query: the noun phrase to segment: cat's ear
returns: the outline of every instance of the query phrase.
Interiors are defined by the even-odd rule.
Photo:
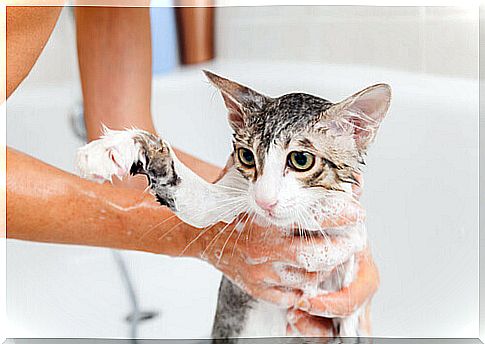
[[[337,109],[339,119],[350,125],[353,131],[356,144],[359,151],[365,153],[369,145],[375,138],[377,131],[389,108],[391,99],[391,89],[389,85],[385,84],[376,84],[362,90],[333,106]]]
[[[219,89],[223,97],[228,113],[229,122],[234,130],[235,130],[245,127],[245,119],[252,115],[261,111],[270,98],[263,95],[247,87],[225,78],[219,76],[206,70],[202,71],[212,84]]]

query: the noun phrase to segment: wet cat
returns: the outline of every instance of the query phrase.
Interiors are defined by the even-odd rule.
[[[169,207],[184,221],[198,228],[206,227],[220,221],[231,222],[242,212],[252,213],[260,226],[276,225],[287,235],[301,235],[302,228],[310,235],[347,236],[357,250],[365,247],[367,238],[364,225],[360,224],[337,234],[319,226],[323,218],[352,199],[351,186],[356,183],[355,175],[363,163],[365,154],[389,108],[391,96],[390,87],[384,83],[371,86],[337,103],[305,93],[290,93],[273,99],[240,84],[206,71],[206,76],[221,93],[228,111],[228,118],[233,131],[233,150],[228,161],[226,174],[215,185],[205,182],[179,161],[168,143],[152,134],[139,130],[114,131],[106,129],[104,137],[81,148],[78,153],[78,166],[81,177],[102,181],[110,180],[112,175],[143,174],[147,176],[153,193],[161,205]],[[252,298],[233,282],[223,277],[220,287],[217,310],[213,326],[213,338],[265,336],[284,336],[286,332],[286,311],[275,306]],[[342,267],[328,278],[302,291],[308,293],[335,291],[351,282],[355,275],[354,258],[341,262]],[[362,313],[360,308],[351,316],[334,320],[336,334],[342,336],[359,336],[358,316]],[[339,257],[328,257],[317,252],[306,259],[327,259],[334,263]]]

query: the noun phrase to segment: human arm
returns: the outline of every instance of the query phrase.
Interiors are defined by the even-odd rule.
[[[90,245],[147,251],[172,255],[184,255],[200,257],[213,249],[217,252],[233,242],[236,252],[234,256],[244,257],[249,249],[237,244],[235,235],[226,242],[228,233],[233,233],[234,227],[218,224],[211,228],[198,239],[200,232],[182,223],[167,210],[161,207],[148,195],[125,190],[118,190],[106,185],[98,185],[87,182],[16,152],[9,149],[8,156],[7,218],[10,238],[50,242]],[[246,261],[231,261],[223,267],[213,258],[207,258],[229,276],[237,277],[252,284],[250,291],[254,296],[272,298],[276,302],[275,293],[262,282],[273,269],[271,264],[250,264]],[[202,176],[210,180],[217,174],[217,168],[194,159],[193,164],[202,164],[202,167],[194,167],[179,153],[178,155],[184,163]],[[288,245],[283,245],[275,250],[269,251],[270,255],[289,263],[294,261],[294,250]],[[253,228],[253,232],[264,233],[264,229]],[[217,238],[218,231],[223,229],[225,233]],[[257,235],[253,235],[248,241],[257,240]],[[104,209],[106,213],[101,213],[100,209]]]
[[[87,181],[51,166],[13,149],[8,148],[7,153],[7,238],[42,242],[85,245],[152,252],[176,256],[181,252],[197,230],[183,223],[168,210],[154,201],[152,196],[139,190],[119,188],[106,184],[98,184]],[[187,251],[186,255],[197,255],[198,246],[194,246],[192,251]],[[177,228],[171,234],[167,234],[172,228]]]
[[[311,247],[295,245],[296,241],[282,238],[276,246],[272,240],[267,241],[268,229],[248,225],[242,236],[237,232],[234,224],[219,224],[200,230],[183,223],[166,208],[156,203],[151,195],[134,189],[116,188],[106,184],[96,184],[62,171],[12,149],[7,150],[7,238],[42,242],[85,245],[142,251],[173,256],[196,257],[207,261],[226,274],[229,278],[243,286],[252,296],[288,307],[294,307],[301,299],[301,294],[294,290],[283,291],[279,286],[288,286],[275,271],[273,262],[284,262],[291,265],[298,265],[298,253]],[[376,271],[370,260],[364,259],[359,262],[360,274],[350,287],[339,292],[320,296],[314,299],[308,311],[318,314],[319,310],[328,313],[347,312],[349,306],[360,305],[373,294],[377,281],[365,271]],[[306,336],[326,330],[325,324],[329,322],[300,311],[299,316],[295,318],[295,326]],[[335,223],[343,224],[356,218],[356,211],[351,211],[343,214]],[[274,228],[273,235],[281,235]]]
[[[151,85],[152,81],[150,19],[149,8],[84,7],[77,7],[76,12],[76,24],[78,56],[84,103],[84,112],[88,141],[98,138],[102,133],[102,123],[113,129],[122,129],[130,127],[136,127],[152,133],[156,133],[151,114]],[[210,181],[214,180],[220,171],[218,167],[176,149],[177,155],[183,163],[203,178]]]
[[[205,243],[199,258],[207,260],[243,289],[251,295],[289,308],[306,306],[301,301],[307,301],[305,292],[310,287],[317,288],[321,281],[329,276],[332,271],[362,249],[365,244],[365,228],[362,224],[364,215],[359,203],[352,197],[344,198],[346,207],[335,207],[334,211],[325,215],[321,228],[332,228],[333,232],[342,231],[344,235],[318,236],[285,236],[280,229],[252,226],[253,219],[251,215],[242,215],[232,223],[212,231],[212,224],[222,219],[228,222],[233,222],[234,215],[243,209],[232,214],[243,202],[228,194],[223,183],[224,178],[231,178],[230,172],[216,185],[205,183],[179,162],[167,143],[156,136],[141,130],[107,131],[104,137],[85,146],[79,151],[78,164],[82,176],[99,180],[110,180],[113,175],[121,177],[130,172],[148,175],[152,183],[152,190],[163,204],[167,204],[180,218],[201,228],[201,232],[184,250],[197,241]],[[353,298],[352,307],[359,308],[362,301],[358,298]],[[348,300],[341,296],[335,306],[342,307],[342,303],[348,304]],[[366,296],[365,288],[356,283],[357,287]],[[324,315],[332,318],[335,314],[327,310]],[[317,311],[323,306],[320,302],[312,311]],[[230,170],[229,163],[225,170]],[[288,274],[294,277],[287,279]],[[360,258],[356,263],[361,264]]]
[[[233,231],[234,225],[220,223],[201,231],[182,222],[167,208],[159,205],[151,194],[135,189],[116,188],[108,184],[99,184],[88,181],[54,167],[11,148],[7,148],[7,238],[52,243],[85,245],[143,251],[174,256],[185,256],[201,258],[212,250],[221,248],[229,234]],[[248,280],[262,278],[251,274],[250,268],[244,277]],[[238,252],[239,256],[247,256],[257,251],[253,245],[252,251]],[[245,265],[232,264],[232,269],[236,271]],[[285,252],[278,250],[278,256],[285,256]],[[249,243],[259,240],[256,234]],[[222,237],[215,237],[222,232]]]
[[[85,122],[89,141],[98,138],[102,133],[101,122],[112,129],[120,129],[133,126],[155,133],[150,111],[151,99],[151,52],[150,19],[149,8],[86,7],[75,8],[78,57],[84,104]]]
[[[62,7],[50,6],[7,6],[6,11],[6,77],[6,97],[8,98],[25,78],[31,70],[46,44],[61,12]],[[61,6],[64,1],[57,1]]]

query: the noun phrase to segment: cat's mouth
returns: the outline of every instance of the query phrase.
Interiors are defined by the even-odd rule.
[[[257,224],[261,226],[274,226],[284,228],[289,228],[295,225],[294,219],[287,214],[279,214],[273,211],[269,212],[258,209],[255,212],[255,219]]]
[[[317,229],[307,229],[306,227],[313,226],[314,221],[302,215],[307,213],[307,216],[314,216],[312,212],[299,211],[298,207],[294,204],[277,205],[271,209],[264,209],[257,204],[253,199],[250,199],[248,203],[250,213],[254,214],[254,221],[258,226],[267,227],[273,226],[281,229],[285,231],[293,229],[297,230],[308,230],[313,231]],[[303,214],[297,215],[302,212]],[[301,218],[301,221],[297,220]]]
[[[295,214],[289,210],[277,210],[269,212],[259,208],[253,208],[253,214],[255,214],[255,223],[260,226],[265,227],[273,226],[281,229],[286,233],[290,232],[297,235],[301,232],[310,233],[321,233],[321,228],[316,223],[315,219],[307,219],[304,224],[297,220],[295,220]]]

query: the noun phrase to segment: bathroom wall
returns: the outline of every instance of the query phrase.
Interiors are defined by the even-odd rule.
[[[266,60],[344,64],[359,64],[399,69],[405,71],[419,72],[471,78],[478,77],[478,9],[471,7],[386,7],[364,6],[268,6],[264,7],[225,7],[216,9],[216,55],[218,59],[231,60]],[[61,80],[78,78],[75,41],[75,31],[71,9],[64,10],[50,43],[44,54],[38,62],[41,66],[36,79],[40,82],[56,83]]]
[[[477,77],[478,69],[478,9],[470,7],[386,7],[364,6],[269,6],[265,7],[227,7],[218,9],[216,18],[217,46],[217,56],[224,59],[301,61],[336,64],[361,64],[392,68],[408,71],[429,73],[463,77]]]

